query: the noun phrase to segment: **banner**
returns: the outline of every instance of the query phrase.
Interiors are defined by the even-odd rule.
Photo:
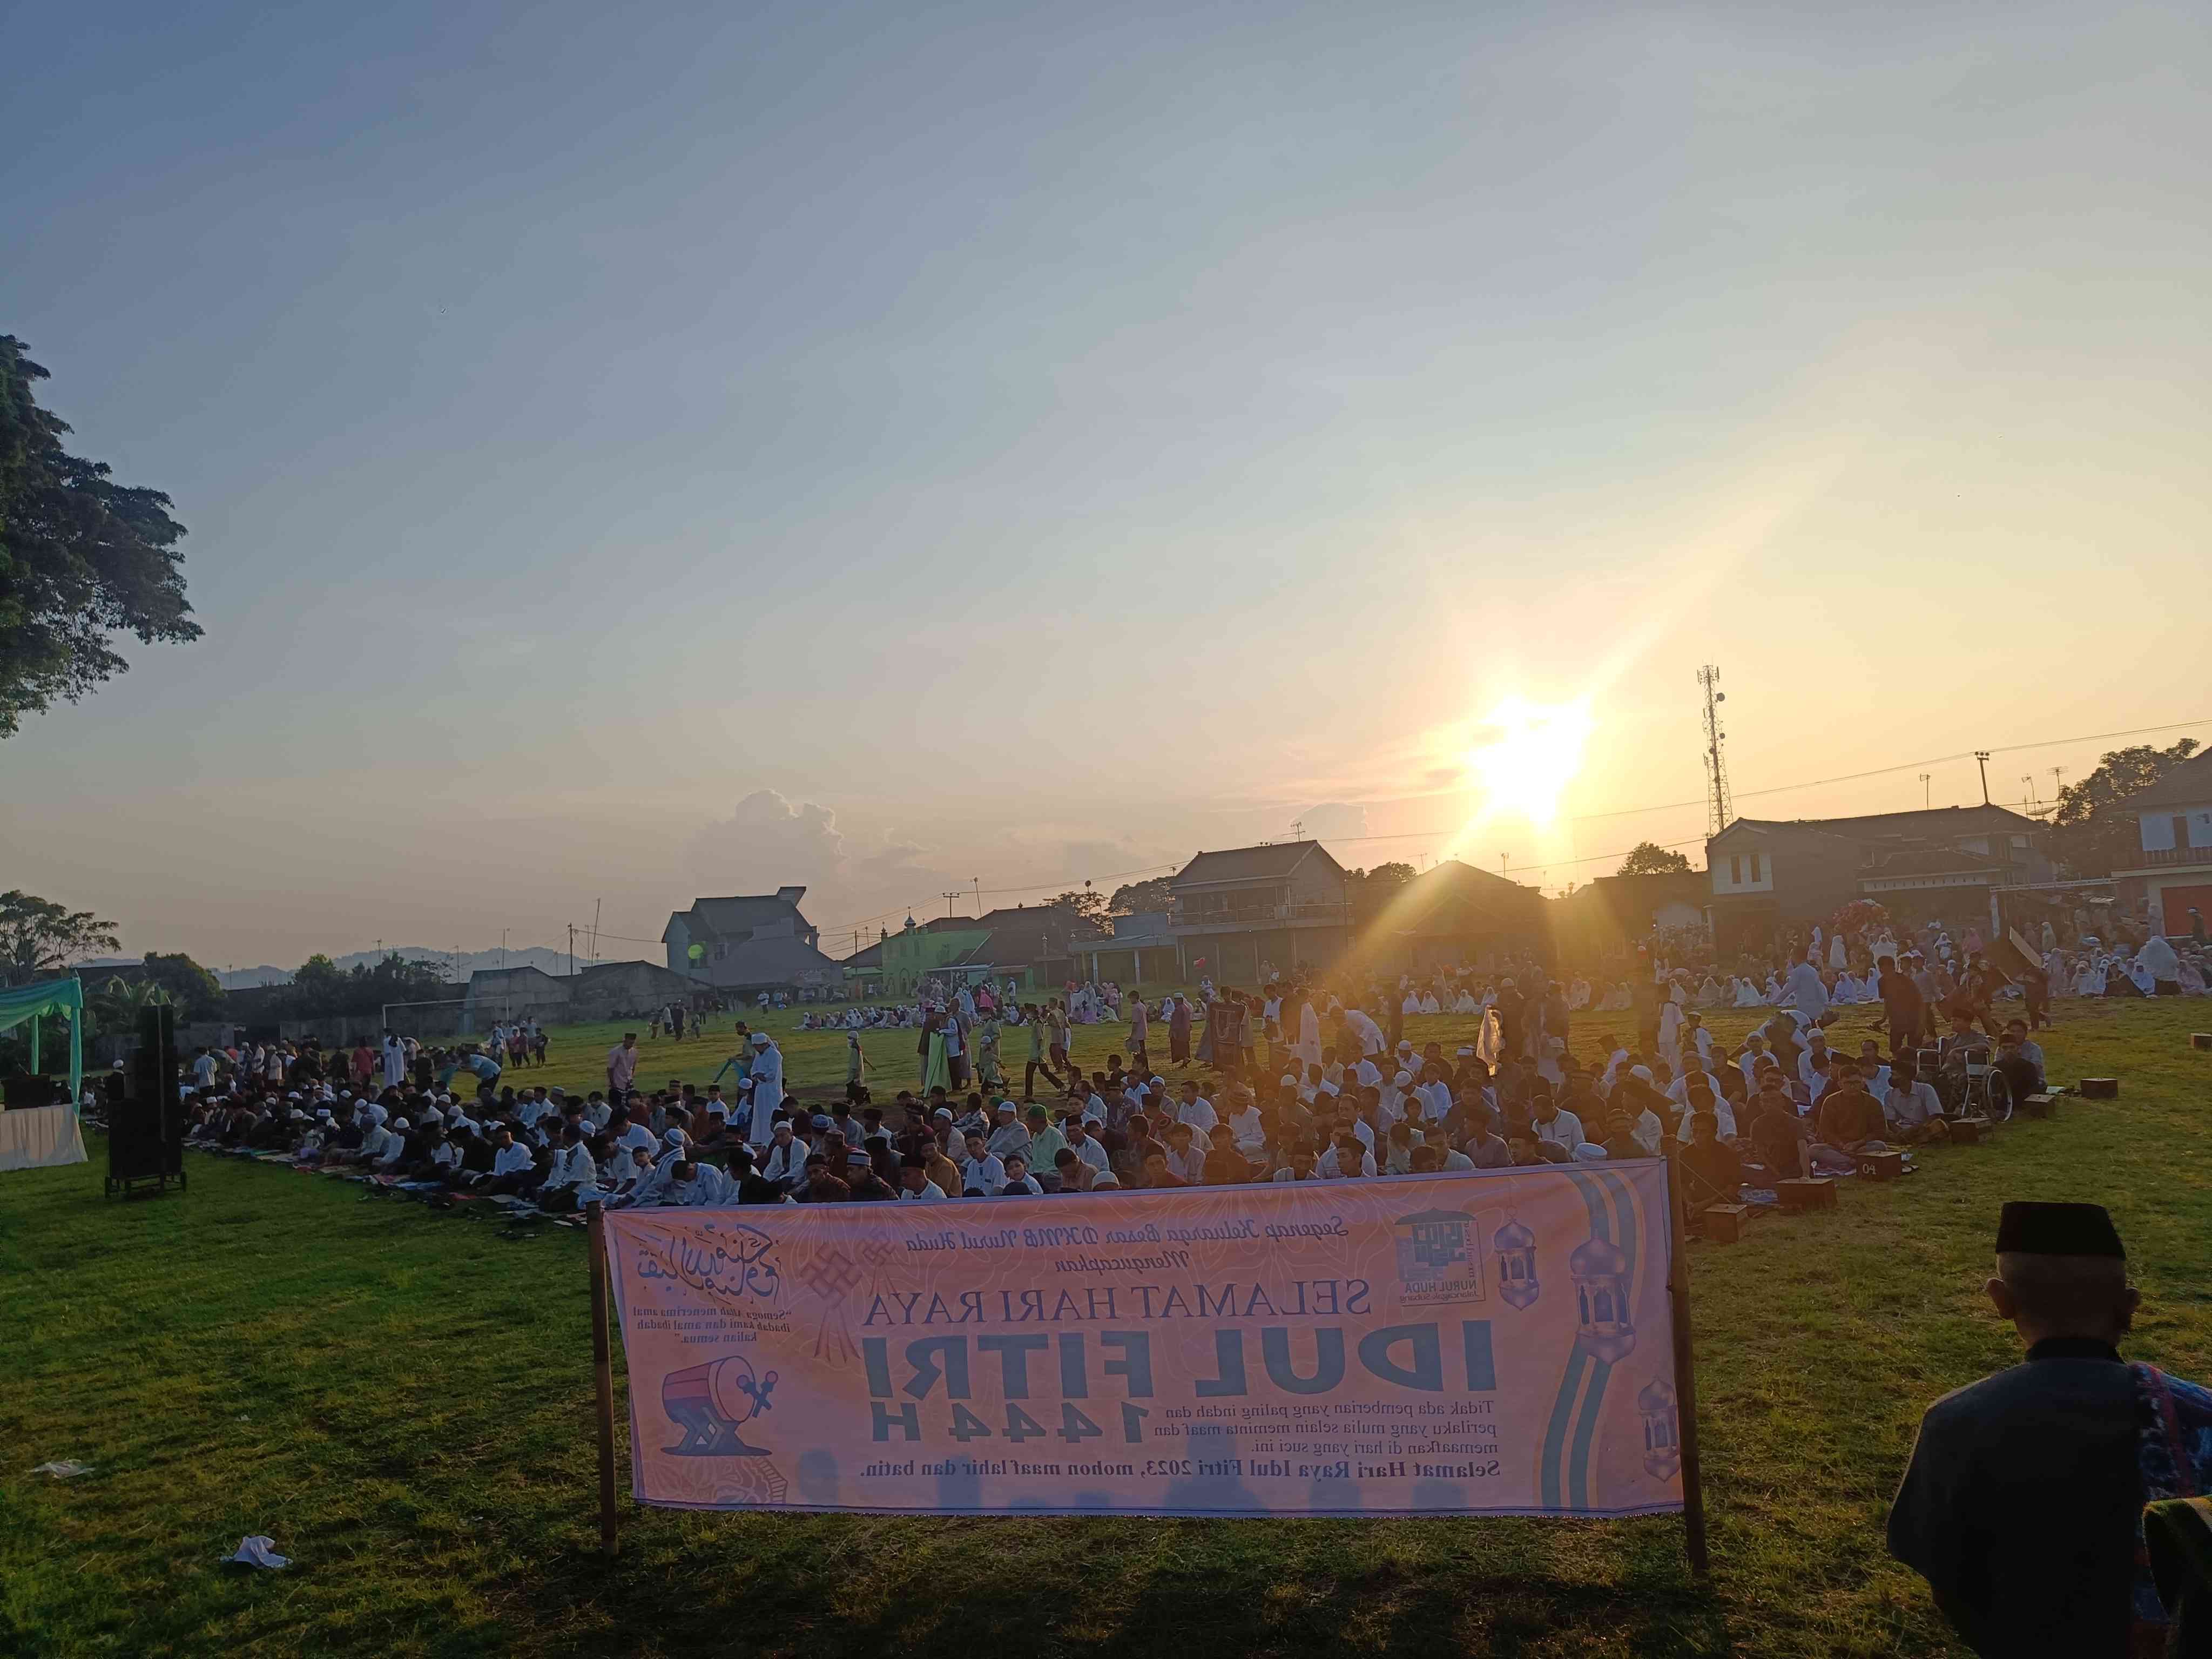
[[[629,1377],[634,1496],[653,1505],[920,1513],[1242,1515],[1539,1514],[1616,1516],[1680,1510],[1683,1501],[1671,1339],[1666,1165],[1653,1162],[1034,1198],[611,1212],[605,1224]]]

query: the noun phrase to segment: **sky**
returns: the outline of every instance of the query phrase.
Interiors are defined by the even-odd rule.
[[[1729,776],[1747,816],[1796,817],[1978,800],[1977,749],[2005,802],[2093,767],[2106,732],[2212,736],[2205,598],[2212,561],[2212,13],[2200,6],[1206,7],[392,5],[268,10],[211,3],[21,9],[0,116],[0,329],[24,339],[79,450],[174,498],[200,642],[126,648],[130,673],[0,744],[0,881],[114,919],[125,944],[237,966],[386,945],[556,945],[599,915],[602,957],[643,955],[691,896],[799,884],[831,950],[903,920],[1163,872],[1200,849],[1319,834],[1347,866],[1458,855],[1558,890],[1647,838],[1703,856],[1699,665],[1721,666]]]

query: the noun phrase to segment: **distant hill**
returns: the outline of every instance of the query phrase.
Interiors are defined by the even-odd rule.
[[[380,951],[359,951],[334,957],[337,967],[348,970],[357,965],[372,965],[384,956],[395,954],[407,960],[429,963],[438,968],[452,983],[464,983],[478,969],[535,967],[549,974],[566,974],[569,959],[566,951],[546,947],[526,947],[453,953],[422,947],[400,946]],[[289,982],[292,970],[264,964],[247,969],[217,972],[217,978],[226,989],[242,989]],[[579,968],[586,963],[580,957]]]

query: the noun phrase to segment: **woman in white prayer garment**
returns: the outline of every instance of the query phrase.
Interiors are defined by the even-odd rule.
[[[1723,993],[1717,980],[1709,974],[1699,987],[1695,1000],[1699,1009],[1711,1009],[1723,1005]]]
[[[2074,994],[2077,996],[2102,996],[2105,993],[2106,975],[2104,967],[2095,952],[2086,953],[2080,960],[2074,978]]]
[[[1733,992],[1733,1006],[1737,1008],[1752,1008],[1762,1006],[1762,1000],[1758,988],[1747,977],[1732,978]]]
[[[1571,982],[1569,996],[1570,1011],[1578,1012],[1586,1011],[1589,1008],[1592,996],[1592,988],[1587,980],[1578,975]]]

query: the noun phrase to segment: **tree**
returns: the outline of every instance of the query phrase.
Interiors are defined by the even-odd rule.
[[[1109,915],[1124,915],[1151,912],[1165,912],[1172,909],[1172,876],[1161,876],[1116,888],[1109,902]]]
[[[2104,754],[2098,767],[2078,782],[2063,787],[2052,820],[2051,848],[2053,858],[2069,879],[2099,879],[2133,862],[2140,849],[2136,814],[2126,808],[2126,799],[2156,782],[2198,750],[2197,740],[2185,738],[2165,750],[2138,744]]]
[[[0,982],[15,986],[54,976],[70,963],[101,951],[114,951],[120,946],[112,922],[99,919],[91,911],[70,913],[59,905],[16,890],[0,894]]]
[[[25,356],[20,340],[0,334],[0,738],[16,732],[22,714],[46,711],[55,699],[76,701],[129,665],[110,646],[116,633],[128,630],[143,642],[190,641],[201,635],[185,596],[180,555],[173,550],[185,528],[168,515],[169,498],[157,490],[115,484],[106,465],[70,455],[61,444],[69,425],[36,404],[32,387],[47,371]]]
[[[1069,912],[1071,921],[1104,927],[1109,922],[1109,901],[1087,887],[1084,890],[1064,891],[1048,902],[1048,908],[1057,908]]]
[[[1664,848],[1646,840],[1638,843],[1627,854],[1617,873],[1622,876],[1687,872],[1692,869],[1689,859],[1680,851]]]
[[[219,1018],[223,1011],[225,993],[216,975],[185,953],[148,952],[144,958],[143,983],[159,986],[179,1007],[180,1020],[202,1020]]]
[[[1415,879],[1418,872],[1411,864],[1394,861],[1379,865],[1370,870],[1354,869],[1347,873],[1347,894],[1352,905],[1355,925],[1362,925],[1382,912],[1401,889]]]
[[[318,953],[297,969],[282,1001],[289,1017],[305,1018],[344,1018],[377,1015],[386,1004],[445,1000],[452,990],[434,964],[404,958],[392,952],[374,964],[358,963],[349,970],[339,969],[327,955]]]

